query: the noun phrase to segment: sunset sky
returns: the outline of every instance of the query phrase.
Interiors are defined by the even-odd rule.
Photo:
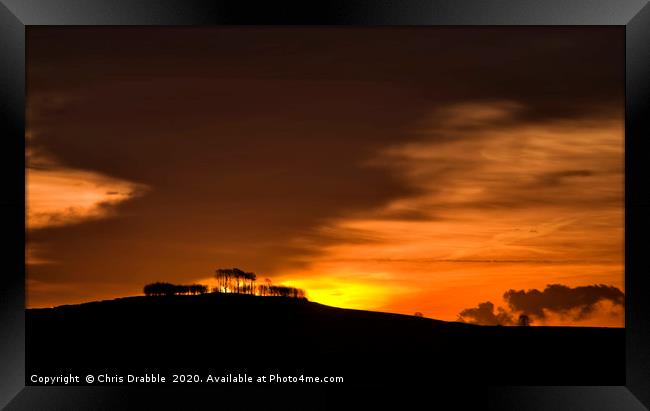
[[[215,268],[239,267],[275,282],[304,288],[310,300],[335,306],[412,314],[417,311],[433,319],[456,320],[460,312],[488,301],[517,318],[523,303],[503,300],[506,290],[540,290],[534,324],[623,326],[623,307],[617,293],[624,290],[623,196],[624,32],[622,28],[254,28],[28,28],[27,159],[27,306],[42,307],[141,294],[143,285],[154,281],[211,283]],[[559,294],[546,285],[566,285]]]

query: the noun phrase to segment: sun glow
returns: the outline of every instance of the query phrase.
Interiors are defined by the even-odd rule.
[[[375,284],[355,280],[353,276],[348,278],[335,276],[319,276],[319,279],[307,279],[283,280],[282,283],[291,286],[305,289],[309,300],[323,304],[337,307],[370,310],[380,310],[385,305],[390,294],[387,285]]]

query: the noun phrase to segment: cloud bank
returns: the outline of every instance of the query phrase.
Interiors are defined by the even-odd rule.
[[[513,325],[518,315],[526,315],[543,322],[551,317],[556,316],[567,318],[575,322],[586,320],[598,314],[616,313],[624,307],[624,293],[617,287],[600,284],[584,286],[571,287],[560,284],[550,284],[542,291],[536,289],[522,290],[510,289],[504,293],[503,298],[507,304],[507,308],[498,307],[495,313],[493,302],[488,301],[481,303],[476,307],[462,310],[459,314],[458,319],[464,322],[485,325]]]
[[[580,320],[588,317],[594,312],[599,302],[606,300],[610,301],[613,305],[624,306],[624,293],[616,287],[604,285],[579,286],[574,288],[559,284],[550,284],[542,291],[535,289],[524,291],[508,290],[504,295],[504,299],[512,311],[535,316],[539,318],[546,318],[548,311],[572,316],[574,320]]]
[[[464,322],[467,322],[484,325],[509,325],[513,324],[513,316],[503,308],[499,306],[495,314],[493,302],[488,301],[487,302],[479,303],[477,307],[464,309],[459,315],[459,319]]]

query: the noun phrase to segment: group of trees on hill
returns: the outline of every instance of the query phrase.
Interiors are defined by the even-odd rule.
[[[304,290],[293,287],[281,285],[273,285],[269,279],[265,279],[265,284],[256,284],[257,277],[255,273],[247,272],[237,268],[222,269],[215,270],[215,277],[217,281],[217,286],[213,287],[211,291],[217,293],[232,293],[265,296],[273,296],[295,298],[305,298],[305,294]],[[163,282],[157,282],[144,286],[144,295],[151,296],[193,294],[204,294],[208,292],[208,286],[200,284],[184,285],[179,285]]]
[[[276,285],[264,284],[258,286],[258,295],[265,296],[275,296],[297,298],[305,298],[305,294],[304,290],[297,288],[288,286]]]
[[[255,273],[247,272],[237,268],[231,268],[227,269],[216,269],[215,276],[218,285],[213,288],[213,292],[247,294],[263,296],[275,296],[297,298],[305,298],[305,294],[304,290],[294,287],[279,285],[273,285],[270,279],[266,279],[264,284],[256,284],[257,277]]]
[[[237,268],[230,269],[217,269],[215,275],[218,285],[212,290],[216,292],[248,294],[255,294],[256,289],[255,287],[256,275],[251,272],[246,272]]]
[[[204,294],[208,292],[208,286],[200,284],[184,285],[179,285],[163,282],[157,282],[155,283],[149,284],[144,287],[144,294],[148,296],[173,295],[182,295],[180,294],[191,295]]]

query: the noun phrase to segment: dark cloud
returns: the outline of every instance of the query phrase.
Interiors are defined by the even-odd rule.
[[[517,291],[512,289],[507,291],[503,297],[509,308],[498,307],[495,314],[493,303],[489,301],[481,303],[476,308],[468,308],[461,311],[458,317],[459,321],[484,325],[509,325],[514,324],[514,318],[520,315],[526,315],[544,319],[551,313],[568,316],[574,321],[586,320],[597,311],[599,302],[609,301],[615,306],[623,307],[624,301],[624,293],[616,287],[599,284],[599,285],[580,286],[573,288],[559,284],[550,284],[542,291],[535,289]]]
[[[506,292],[503,297],[512,311],[521,312],[528,315],[533,315],[539,318],[545,318],[547,312],[569,315],[574,311],[573,320],[580,320],[589,317],[595,310],[598,303],[609,300],[613,305],[624,306],[624,293],[615,286],[599,285],[580,286],[573,288],[559,284],[550,284],[542,291],[532,289],[527,291],[521,290],[517,291],[512,289]]]
[[[495,314],[494,308],[494,304],[489,301],[485,302],[479,303],[477,307],[465,309],[459,313],[459,320],[465,322],[484,325],[510,325],[514,323],[512,315],[499,306]]]

